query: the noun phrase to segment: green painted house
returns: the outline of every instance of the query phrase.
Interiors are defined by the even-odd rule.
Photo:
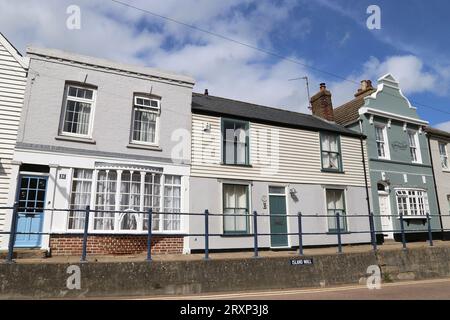
[[[355,95],[354,99],[335,109],[334,114],[337,123],[362,133],[367,136],[367,156],[369,160],[369,165],[371,188],[371,200],[372,210],[375,215],[375,226],[380,238],[401,240],[401,229],[400,216],[403,217],[407,240],[424,239],[428,236],[427,212],[431,215],[430,221],[433,232],[440,235],[441,223],[439,213],[434,184],[434,180],[427,138],[424,129],[428,122],[420,119],[415,108],[403,94],[398,83],[392,75],[388,74],[379,79],[377,88],[372,87],[371,81],[365,80],[361,82],[361,87]]]

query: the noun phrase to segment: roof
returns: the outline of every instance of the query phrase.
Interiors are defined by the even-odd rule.
[[[352,100],[334,109],[334,115],[336,123],[342,125],[346,125],[354,122],[359,119],[359,110],[364,104],[364,98],[370,95],[376,91],[376,89],[371,89],[359,95]]]
[[[28,69],[28,58],[22,56],[22,55],[13,45],[0,31],[0,43],[13,57],[24,69]]]
[[[425,130],[428,134],[432,136],[436,136],[438,137],[450,139],[450,132],[449,132],[435,128],[431,127],[425,127]]]
[[[196,113],[235,117],[255,122],[272,124],[315,131],[329,131],[349,136],[358,137],[364,136],[356,132],[334,123],[329,122],[315,116],[281,109],[254,104],[215,96],[193,93],[192,106],[192,112]]]
[[[193,78],[186,76],[167,72],[156,69],[141,66],[131,65],[115,62],[109,60],[72,53],[66,52],[61,50],[33,47],[27,47],[27,53],[32,56],[40,56],[46,58],[52,58],[65,61],[76,62],[84,65],[100,67],[117,70],[140,75],[144,75],[162,79],[173,80],[186,83],[190,85],[194,85],[195,81]]]

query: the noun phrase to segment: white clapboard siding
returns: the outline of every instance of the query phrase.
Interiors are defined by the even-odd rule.
[[[192,118],[192,160],[191,175],[199,177],[222,178],[293,183],[365,186],[360,140],[356,138],[341,136],[341,148],[344,173],[326,173],[321,171],[320,138],[318,132],[269,125],[250,122],[250,161],[251,167],[229,166],[221,165],[221,134],[220,129],[221,121],[220,117],[194,114]],[[211,124],[211,130],[203,131],[205,122]]]
[[[8,200],[11,171],[11,162],[16,141],[26,85],[26,78],[27,72],[24,66],[26,64],[24,59],[18,55],[12,47],[6,41],[0,33],[0,207],[4,207],[8,204]],[[5,219],[6,209],[0,209],[0,230],[3,230],[4,223]]]

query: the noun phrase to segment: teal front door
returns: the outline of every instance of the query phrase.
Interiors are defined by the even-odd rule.
[[[269,195],[270,217],[271,243],[271,247],[287,247],[288,245],[287,227],[286,206],[286,198],[284,194]]]
[[[18,234],[16,234],[15,243],[15,247],[24,247],[28,248],[39,247],[41,244],[41,234],[32,234],[42,232],[45,198],[47,182],[47,177],[39,176],[21,176],[18,193],[19,208],[18,212],[17,229]]]

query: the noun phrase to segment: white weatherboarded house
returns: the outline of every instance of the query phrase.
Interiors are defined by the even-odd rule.
[[[22,56],[6,38],[3,34],[0,33],[0,207],[7,207],[11,170],[11,163],[15,146],[26,85],[28,65],[28,59]],[[6,209],[0,209],[0,231],[3,231]],[[0,234],[0,244],[2,239]]]

